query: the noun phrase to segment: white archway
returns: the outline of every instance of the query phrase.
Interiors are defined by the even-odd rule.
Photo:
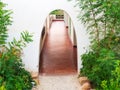
[[[43,26],[41,35],[40,40],[40,51],[39,52],[40,56],[39,59],[40,57],[39,61],[40,59],[39,64],[39,71],[42,69],[40,67],[41,63],[41,52],[43,52],[43,49],[45,45],[47,36],[48,36],[49,32],[50,29],[53,22],[56,21],[64,21],[66,26],[65,26],[67,31],[69,31],[67,33],[74,49],[73,52],[74,50],[74,57],[75,55],[74,61],[73,59],[74,63],[73,63],[75,66],[75,71],[79,72],[79,68],[77,67],[78,65],[78,58],[75,58],[78,56],[77,53],[78,49],[77,48],[77,39],[76,34],[73,23],[70,16],[69,15],[66,11],[60,9],[56,9],[56,10],[51,11],[47,17],[46,18],[45,22]],[[58,11],[59,14],[57,15],[52,13],[51,15],[51,12],[55,12],[53,11]],[[43,53],[42,54],[44,57]]]
[[[3,0],[8,4],[8,8],[13,10],[14,14],[12,15],[13,17],[14,24],[10,27],[9,28],[9,35],[10,33],[11,37],[8,39],[11,40],[12,36],[18,37],[19,37],[18,35],[21,31],[26,30],[33,33],[34,34],[33,41],[32,43],[28,45],[28,47],[24,49],[24,51],[23,62],[25,63],[25,67],[30,70],[36,72],[38,72],[39,53],[40,36],[42,31],[43,25],[47,15],[53,10],[57,9],[61,9],[66,11],[70,16],[73,22],[76,34],[77,39],[78,57],[78,71],[81,67],[81,59],[80,55],[84,53],[86,50],[85,51],[84,46],[85,48],[89,45],[89,41],[88,36],[84,27],[78,19],[77,16],[79,11],[78,11],[79,9],[74,7],[75,3],[75,1],[68,2],[67,0],[54,0],[56,1],[50,0],[15,0],[11,0],[13,1],[7,0]]]

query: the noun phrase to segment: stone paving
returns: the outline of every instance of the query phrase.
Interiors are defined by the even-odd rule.
[[[32,90],[81,90],[80,87],[81,87],[78,81],[77,76],[78,75],[63,75],[61,76],[40,76],[39,80],[40,78],[40,85],[37,85],[39,86],[35,89]]]

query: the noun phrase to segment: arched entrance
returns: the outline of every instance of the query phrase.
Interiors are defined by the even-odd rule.
[[[63,10],[58,9],[51,12],[46,19],[45,23],[43,27],[40,43],[41,45],[40,49],[41,53],[40,54],[39,71],[42,74],[73,74],[77,73],[77,43],[76,36],[73,24],[71,19],[69,15]]]

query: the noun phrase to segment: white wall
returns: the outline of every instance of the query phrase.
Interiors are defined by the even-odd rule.
[[[24,52],[23,61],[25,64],[26,68],[30,68],[29,69],[34,71],[38,71],[39,57],[40,38],[40,37],[44,22],[45,22],[46,18],[51,11],[58,9],[62,9],[66,11],[70,16],[73,22],[75,29],[77,37],[78,55],[78,68],[82,67],[81,66],[81,64],[80,55],[85,52],[84,47],[87,47],[89,44],[88,35],[87,37],[86,32],[83,26],[78,20],[77,18],[78,12],[77,8],[74,7],[75,3],[73,2],[75,1],[69,2],[66,0],[31,0],[3,0],[8,4],[8,8],[13,10],[14,14],[11,16],[13,16],[13,20],[14,22],[12,26],[8,28],[10,29],[9,32],[11,36],[9,40],[14,36],[18,37],[18,32],[20,32],[24,30],[28,30],[30,32],[34,33],[34,38],[33,36],[34,42],[30,43],[27,48],[25,48]]]

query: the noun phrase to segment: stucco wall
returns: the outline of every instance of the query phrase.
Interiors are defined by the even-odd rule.
[[[33,40],[35,40],[30,44],[29,44],[27,48],[24,49],[24,52],[23,61],[25,64],[26,68],[27,68],[33,71],[38,71],[39,64],[39,60],[40,42],[40,37],[43,26],[46,19],[46,18],[50,12],[57,9],[61,9],[66,11],[68,13],[72,20],[73,24],[74,25],[77,38],[78,54],[78,68],[82,67],[81,66],[81,62],[80,55],[85,52],[84,46],[85,47],[87,47],[89,44],[88,35],[86,33],[85,29],[78,19],[76,18],[78,14],[78,9],[73,6],[75,5],[74,1],[70,2],[69,2],[66,0],[31,0],[3,0],[8,4],[8,8],[13,10],[14,14],[12,15],[13,17],[13,25],[9,27],[9,31],[10,37],[8,40],[11,40],[13,36],[18,37],[19,37],[19,35],[18,33],[24,30],[28,30],[30,32],[34,34]]]

